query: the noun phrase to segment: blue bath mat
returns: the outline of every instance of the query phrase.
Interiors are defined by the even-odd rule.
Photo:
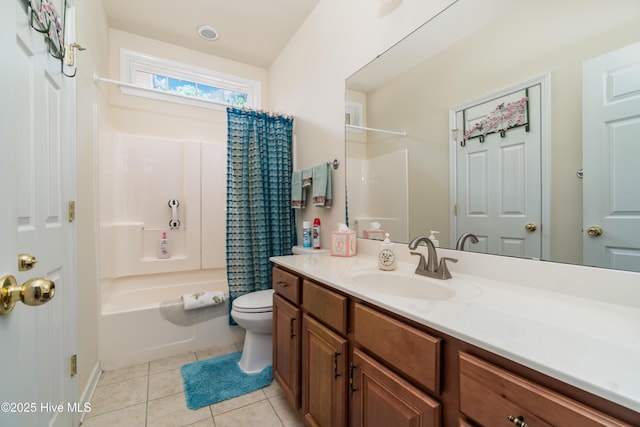
[[[272,382],[272,367],[268,366],[258,373],[254,374],[247,374],[240,369],[237,364],[241,356],[241,352],[237,352],[183,365],[181,369],[187,405],[191,409],[196,409],[251,392],[267,386]]]

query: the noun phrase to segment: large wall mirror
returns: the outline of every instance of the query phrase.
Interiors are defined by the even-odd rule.
[[[522,0],[459,0],[346,80],[347,220],[359,237],[378,239],[389,233],[392,241],[405,243],[415,236],[437,231],[440,246],[453,249],[464,232],[478,235],[479,243],[466,242],[465,250],[627,270],[640,271],[640,29],[640,3],[636,0],[545,0],[534,2]],[[530,126],[494,133],[493,137],[465,139],[465,131],[525,99]],[[604,107],[626,103],[627,116],[602,119]],[[502,231],[503,224],[486,219],[494,211],[516,224],[517,232]],[[521,249],[521,242],[534,235],[535,255]],[[460,220],[462,216],[484,218],[484,224]],[[486,154],[495,149],[497,164]],[[536,146],[533,156],[523,150]],[[594,172],[595,166],[608,169]]]

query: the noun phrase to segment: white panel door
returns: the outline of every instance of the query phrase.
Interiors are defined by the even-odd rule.
[[[0,363],[3,368],[3,384],[0,388],[0,402],[6,402],[0,412],[0,426],[69,426],[78,424],[78,408],[73,406],[77,397],[77,386],[70,374],[70,357],[77,349],[76,291],[74,262],[75,252],[75,226],[67,220],[67,203],[74,195],[75,164],[73,151],[73,92],[67,90],[74,82],[61,76],[60,62],[49,55],[42,35],[30,28],[23,1],[7,0],[2,7],[2,51],[5,63],[2,77],[3,85],[2,108],[3,121],[0,151],[2,178],[0,185],[2,198],[0,276],[14,276],[18,285],[37,276],[55,281],[55,297],[44,305],[33,307],[18,302],[12,312],[0,316]],[[36,256],[37,262],[31,271],[18,271],[18,256],[21,252]]]
[[[640,43],[586,61],[583,65],[583,164],[584,171],[583,192],[584,213],[583,232],[584,264],[640,272],[640,165]],[[599,227],[602,231],[601,236],[596,232],[589,233],[590,227]]]
[[[460,132],[456,146],[456,196],[457,213],[455,217],[456,238],[469,231],[479,238],[478,244],[466,243],[465,250],[495,254],[532,258],[540,258],[542,253],[541,232],[542,228],[541,187],[541,88],[539,84],[528,88],[528,115],[529,131],[523,126],[510,129],[504,133],[489,133],[482,138],[471,138],[461,145],[463,127],[469,129],[492,114],[498,105],[513,103],[523,98],[526,92],[522,90],[471,106],[457,112],[455,126]],[[526,227],[532,223],[536,228]]]

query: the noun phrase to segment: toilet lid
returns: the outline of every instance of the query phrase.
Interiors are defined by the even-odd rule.
[[[273,310],[273,297],[274,289],[268,289],[266,290],[256,291],[241,296],[233,301],[232,306],[234,310],[244,312],[268,312]]]

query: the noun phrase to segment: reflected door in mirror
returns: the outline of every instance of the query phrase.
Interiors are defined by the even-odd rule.
[[[585,62],[583,69],[584,118],[583,122],[584,210],[583,232],[584,264],[640,272],[640,196],[637,191],[640,180],[640,70],[640,43],[609,53]]]
[[[469,246],[468,250],[493,254],[532,258],[541,258],[542,251],[541,242],[542,203],[541,194],[541,156],[540,85],[535,85],[468,107],[456,113],[456,125],[460,134],[456,149],[456,194],[457,214],[452,220],[456,226],[456,236],[470,231],[478,237],[480,243]],[[511,107],[522,104],[522,110]]]

